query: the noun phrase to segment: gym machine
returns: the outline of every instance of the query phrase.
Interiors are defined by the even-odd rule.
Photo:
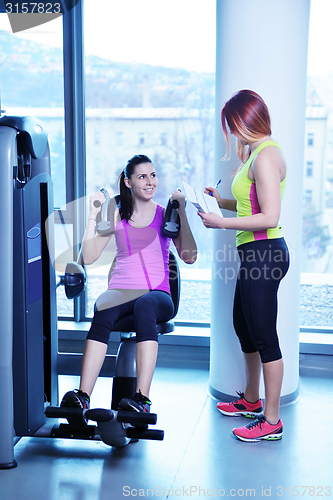
[[[121,340],[116,358],[115,373],[113,378],[111,410],[101,409],[91,409],[87,410],[79,408],[57,407],[49,406],[46,410],[46,416],[52,418],[67,418],[70,423],[66,424],[55,424],[51,432],[53,437],[89,439],[95,439],[99,436],[106,444],[116,447],[122,447],[136,439],[164,440],[164,431],[156,429],[148,429],[148,425],[157,423],[157,414],[118,410],[118,404],[122,398],[130,398],[136,390],[135,333],[134,317],[130,315],[117,321],[112,331],[120,332]],[[120,205],[120,196],[110,197],[106,189],[102,187],[101,191],[104,195],[104,201],[96,219],[96,232],[106,237],[113,233],[115,207]],[[73,298],[80,295],[85,287],[86,279],[80,256],[77,263],[67,263],[65,275],[61,281],[64,285],[67,298]],[[180,229],[180,222],[177,210],[179,203],[170,199],[166,210],[163,231],[168,237],[177,237]],[[171,250],[169,256],[170,284],[171,296],[174,303],[174,318],[178,310],[180,290],[180,285],[178,264]],[[160,334],[169,333],[174,330],[174,324],[172,320],[156,324]],[[78,423],[83,420],[91,420],[97,422],[97,426],[93,425],[77,428],[73,423],[77,419]],[[98,208],[101,204],[97,199],[95,204]]]
[[[52,220],[53,208],[53,192],[50,174],[50,154],[46,130],[42,122],[33,117],[13,117],[5,116],[0,119],[0,203],[2,218],[2,242],[0,252],[1,284],[0,312],[2,320],[2,328],[0,334],[0,391],[3,399],[4,409],[3,424],[0,430],[0,468],[14,468],[16,464],[13,455],[13,425],[16,435],[32,435],[39,427],[45,423],[44,404],[57,401],[57,380],[56,365],[57,343],[57,317],[56,310],[55,277],[48,251],[48,245],[54,245]],[[49,225],[44,224],[49,217]]]
[[[0,469],[10,469],[16,466],[13,443],[15,436],[33,436],[45,426],[47,417],[65,418],[69,408],[58,408],[57,333],[56,289],[55,271],[51,262],[49,250],[54,248],[53,201],[48,135],[43,123],[35,117],[13,117],[5,116],[0,119],[0,168],[2,179],[0,186],[0,206],[2,217],[2,244],[0,248],[1,289],[0,308],[2,327],[0,334],[0,391],[3,403],[2,424],[0,431]],[[156,424],[156,414],[139,415],[133,412],[116,411],[116,399],[131,396],[136,376],[135,357],[135,340],[130,319],[127,325],[119,325],[119,331],[123,332],[117,357],[116,374],[114,381],[113,402],[111,410],[98,409],[86,410],[85,418],[96,421],[98,426],[90,426],[85,436],[61,424],[56,431],[54,427],[50,436],[95,438],[100,438],[112,446],[124,446],[134,439],[163,439],[163,431],[146,429],[149,424]],[[85,283],[85,272],[78,263],[69,263],[63,280],[68,298],[72,298],[82,291]],[[165,225],[175,238],[179,231],[179,221],[175,209],[167,211],[169,219]],[[168,333],[174,329],[173,321],[158,325],[160,333]],[[177,313],[179,297],[179,280],[172,280]],[[179,273],[177,263],[171,253],[172,278]],[[83,411],[79,409],[70,409],[73,413]]]

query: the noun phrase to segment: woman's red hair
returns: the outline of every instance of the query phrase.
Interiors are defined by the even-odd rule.
[[[271,135],[271,123],[269,111],[263,99],[256,93],[250,90],[240,90],[233,95],[225,104],[221,113],[221,119],[223,132],[227,146],[226,157],[230,148],[230,141],[227,124],[231,133],[238,135],[250,142],[255,141],[264,136]],[[237,153],[242,162],[245,162],[249,154],[245,152],[245,148],[237,137]]]

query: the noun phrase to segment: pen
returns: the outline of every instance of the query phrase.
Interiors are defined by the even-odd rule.
[[[214,187],[216,189],[219,185],[221,183],[221,179],[219,179],[216,183]],[[210,192],[209,195],[212,196],[212,192]]]

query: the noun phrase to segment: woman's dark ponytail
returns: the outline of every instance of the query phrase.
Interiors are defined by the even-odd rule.
[[[128,223],[128,221],[131,217],[133,212],[133,207],[131,190],[126,186],[124,181],[125,177],[125,173],[126,172],[122,171],[119,178],[120,201],[120,207],[119,211],[121,216],[122,221],[124,218]]]
[[[136,155],[127,162],[126,168],[120,173],[119,179],[120,205],[119,211],[122,220],[126,220],[128,222],[131,218],[134,209],[133,205],[131,189],[126,186],[124,181],[125,177],[130,179],[134,172],[136,166],[142,163],[153,163],[148,156],[144,155]]]

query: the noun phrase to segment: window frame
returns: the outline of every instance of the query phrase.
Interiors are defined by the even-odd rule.
[[[86,176],[85,141],[85,96],[83,83],[84,69],[83,15],[83,4],[82,0],[77,5],[63,14],[63,54],[64,76],[64,106],[65,128],[65,159],[66,181],[66,210],[55,210],[55,223],[64,223],[73,226],[73,260],[79,260],[80,247],[85,227],[85,212]],[[74,312],[73,317],[58,317],[59,320],[68,320],[72,319],[76,322],[87,320],[85,312],[86,295],[84,291],[80,296],[74,299]]]

